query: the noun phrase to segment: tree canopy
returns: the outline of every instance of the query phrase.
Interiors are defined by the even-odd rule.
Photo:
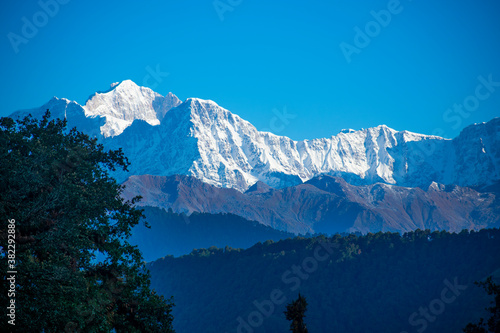
[[[48,110],[40,121],[29,116],[21,120],[0,118],[0,216],[1,268],[3,273],[9,271],[7,251],[8,227],[9,221],[15,237],[15,281],[16,327],[22,327],[22,332],[103,332],[115,330],[119,332],[173,332],[171,311],[173,304],[150,289],[150,276],[144,265],[140,251],[128,243],[132,227],[138,224],[144,214],[132,205],[140,198],[125,202],[120,195],[123,189],[108,173],[118,167],[126,170],[129,163],[121,150],[107,151],[96,140],[74,129],[66,130],[66,120],[51,120]],[[1,292],[0,300],[4,310],[10,301],[6,292]],[[10,282],[3,278],[3,287],[7,290]]]
[[[178,258],[167,256],[147,264],[151,274],[152,285],[161,295],[174,295],[177,306],[173,310],[177,330],[184,332],[235,332],[240,326],[243,333],[249,331],[286,332],[290,324],[282,313],[290,302],[297,299],[298,293],[307,297],[307,309],[305,321],[309,332],[415,332],[422,329],[426,332],[460,332],[468,324],[488,315],[484,308],[490,303],[481,288],[474,288],[474,282],[496,273],[500,267],[500,229],[484,229],[479,231],[452,233],[441,231],[418,230],[401,235],[397,233],[370,233],[362,236],[350,235],[317,236],[310,238],[300,237],[273,242],[258,243],[249,249],[217,248],[197,249],[190,254]],[[443,309],[435,306],[440,304],[444,289],[447,300]],[[430,320],[419,309],[427,309]],[[191,320],[196,313],[196,320]]]
[[[304,322],[305,313],[307,309],[307,302],[305,298],[299,292],[298,298],[294,301],[287,305],[285,313],[286,319],[290,321],[290,330],[294,333],[309,333]]]

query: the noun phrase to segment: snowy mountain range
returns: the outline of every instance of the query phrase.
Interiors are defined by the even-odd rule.
[[[130,173],[120,173],[114,174],[121,183],[131,175],[154,175],[158,176],[189,175],[215,187],[232,188],[243,192],[258,181],[277,188],[297,185],[321,174],[341,177],[352,185],[366,185],[380,183],[402,186],[427,188],[433,182],[478,188],[494,184],[500,179],[500,118],[465,128],[458,137],[452,140],[439,137],[394,130],[384,125],[361,130],[345,130],[332,137],[299,141],[267,132],[260,132],[252,124],[209,100],[189,98],[182,103],[173,93],[163,96],[147,88],[138,86],[130,80],[112,84],[109,91],[94,93],[84,105],[65,99],[54,98],[39,108],[15,112],[12,116],[21,116],[30,113],[36,117],[40,116],[49,108],[53,117],[67,118],[69,125],[98,138],[109,148],[122,147],[131,164]]]

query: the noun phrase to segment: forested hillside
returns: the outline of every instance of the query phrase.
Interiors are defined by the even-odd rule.
[[[213,246],[230,246],[240,248],[248,248],[260,241],[271,240],[277,241],[295,236],[293,234],[277,230],[254,221],[250,221],[236,215],[223,213],[218,214],[194,213],[188,216],[183,213],[179,214],[154,207],[144,207],[144,212],[149,228],[142,224],[134,226],[130,240],[133,245],[138,245],[146,261],[155,260],[168,254],[178,256],[190,253],[194,249]]]
[[[286,332],[289,326],[283,314],[286,304],[296,298],[299,292],[306,297],[309,304],[305,321],[310,332],[460,332],[467,323],[476,321],[485,314],[484,310],[490,300],[474,282],[493,274],[498,282],[500,267],[500,230],[486,229],[478,232],[463,232],[455,234],[419,230],[402,235],[395,233],[380,233],[363,236],[342,236],[286,239],[282,241],[259,243],[246,250],[209,248],[195,251],[180,258],[166,257],[149,264],[152,275],[152,285],[159,293],[175,296],[174,325],[178,332]]]

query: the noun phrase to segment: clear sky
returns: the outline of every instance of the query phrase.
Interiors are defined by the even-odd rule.
[[[99,90],[106,90],[112,82],[130,79],[141,85],[145,85],[164,95],[170,91],[183,100],[189,97],[210,99],[253,123],[259,129],[265,129],[297,139],[334,136],[343,128],[359,129],[385,124],[396,129],[431,134],[440,129],[443,136],[454,137],[467,124],[486,121],[500,115],[500,3],[496,0],[412,0],[317,1],[209,0],[104,1],[50,0],[32,1],[2,0],[0,14],[0,65],[1,117],[20,109],[41,106],[53,96],[69,98],[83,104],[89,95]]]

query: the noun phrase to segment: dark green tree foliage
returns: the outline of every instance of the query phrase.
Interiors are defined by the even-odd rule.
[[[18,121],[8,118],[0,118],[0,211],[1,273],[7,273],[7,219],[15,219],[16,263],[16,325],[24,332],[108,332],[114,329],[118,332],[172,332],[172,301],[166,301],[149,288],[150,278],[138,249],[127,242],[131,230],[141,219],[142,211],[132,207],[134,202],[126,202],[119,196],[123,189],[107,172],[118,167],[126,170],[128,163],[121,150],[106,152],[97,141],[75,130],[65,131],[66,121],[49,119],[50,115],[48,111],[41,121],[28,117]],[[5,309],[8,301],[7,292],[0,293],[1,308]],[[2,283],[3,291],[8,287],[4,276]]]
[[[307,302],[305,298],[299,293],[297,300],[293,301],[288,305],[286,307],[285,315],[287,320],[291,321],[290,326],[290,330],[294,333],[309,333],[304,322],[305,313],[307,309]]]
[[[179,258],[168,256],[148,264],[151,274],[152,286],[161,294],[174,295],[177,305],[173,310],[176,330],[180,332],[235,332],[241,326],[240,332],[268,333],[285,331],[289,324],[283,313],[289,303],[297,298],[297,294],[307,295],[307,327],[310,332],[351,332],[355,333],[416,332],[460,332],[467,324],[487,315],[484,309],[489,302],[480,288],[474,288],[474,281],[482,280],[500,270],[500,229],[485,229],[478,231],[451,233],[440,231],[419,230],[402,235],[397,233],[372,233],[362,236],[355,235],[305,238],[300,237],[274,242],[259,243],[248,249],[217,248],[199,249]],[[442,310],[439,306],[444,289],[447,300]],[[427,309],[427,315],[421,315],[421,309]],[[278,291],[278,296],[273,296],[273,291]],[[455,284],[465,287],[456,288]],[[193,313],[197,314],[193,321]]]
[[[237,215],[222,213],[217,214],[201,213],[194,212],[189,217],[184,214],[178,214],[154,207],[143,207],[145,216],[150,228],[140,224],[133,228],[130,240],[132,244],[138,245],[146,261],[153,261],[167,254],[177,256],[188,254],[195,248],[208,247],[212,246],[223,247],[227,246],[239,248],[249,248],[259,241],[272,240],[276,241],[294,236],[294,234],[279,231],[263,225],[257,222],[247,220]]]
[[[493,295],[495,299],[491,302],[495,305],[487,309],[491,316],[485,324],[483,317],[480,319],[479,323],[475,324],[469,323],[464,330],[464,332],[469,333],[500,333],[500,285],[493,283],[491,275],[483,282],[476,282],[475,284],[484,288],[488,295]]]

